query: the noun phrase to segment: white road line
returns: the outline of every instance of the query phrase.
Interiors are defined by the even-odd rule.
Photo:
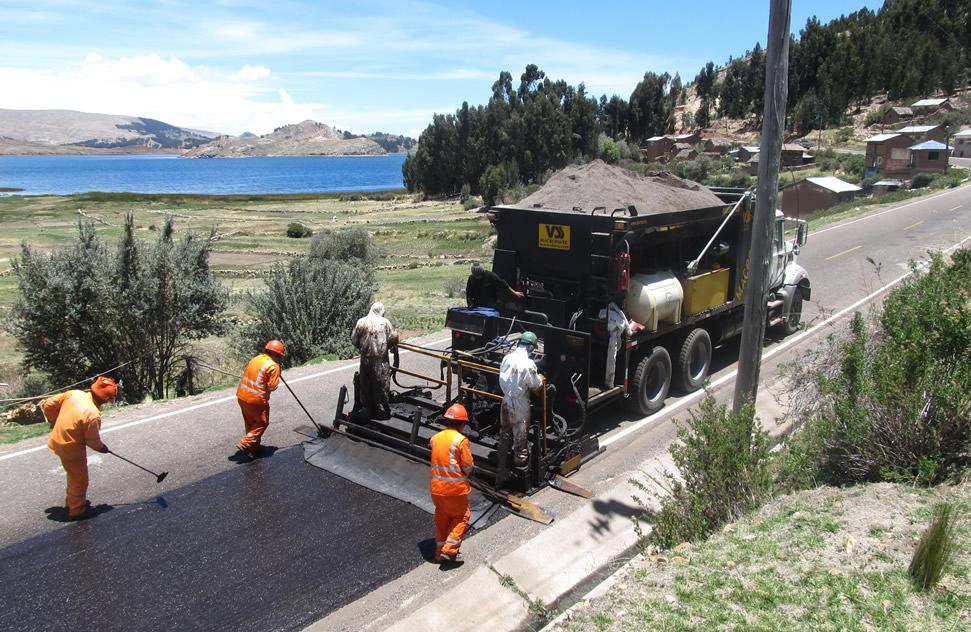
[[[884,292],[899,284],[913,274],[912,270],[904,274],[866,296],[829,317],[815,326],[769,349],[762,354],[762,361],[767,360],[816,333],[820,329],[839,319]],[[606,447],[634,433],[639,431],[675,411],[699,399],[705,394],[706,390],[698,390],[675,401],[653,414],[634,423],[599,442],[601,447]],[[708,389],[713,391],[722,385],[734,379],[738,374],[736,369],[710,383]],[[971,239],[971,235],[945,250],[946,253],[955,250]]]
[[[964,206],[962,205],[958,205],[954,207],[948,210],[952,211],[955,211],[960,209]]]
[[[880,212],[868,215],[843,223],[839,223],[829,227],[809,233],[810,236],[818,235],[835,229],[847,226],[893,212],[918,204],[929,201],[948,194],[956,192],[956,190],[949,190],[940,193],[918,199],[900,206],[893,207]]]
[[[176,410],[136,420],[126,423],[102,429],[101,434],[105,434],[164,419],[235,400],[236,396],[229,396],[197,404]],[[288,383],[293,384],[304,381],[317,378],[359,366],[356,362],[313,374],[289,380]],[[0,456],[1,461],[47,449],[46,444]],[[450,337],[430,342],[430,347],[451,341]],[[402,354],[412,352],[404,350]]]

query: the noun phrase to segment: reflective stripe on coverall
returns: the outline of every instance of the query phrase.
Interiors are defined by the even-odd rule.
[[[458,554],[461,543],[468,526],[471,514],[467,496],[472,489],[468,479],[473,469],[473,460],[469,442],[465,436],[453,428],[447,428],[430,438],[431,456],[431,469],[430,490],[435,509],[435,520],[436,560],[441,560],[443,554],[453,556]]]
[[[360,395],[363,407],[367,409],[372,417],[382,414],[390,417],[389,395],[390,387],[390,368],[388,356],[389,348],[398,344],[398,335],[390,321],[383,317],[384,307],[379,303],[374,303],[368,315],[357,321],[352,333],[352,343],[360,352],[359,383]]]
[[[512,432],[514,458],[517,465],[522,465],[528,460],[527,429],[530,416],[530,392],[540,388],[542,382],[538,376],[536,364],[529,356],[526,347],[518,347],[505,356],[501,364],[499,379],[503,397],[500,412],[500,424],[502,432]]]
[[[48,422],[53,428],[48,441],[48,448],[58,456],[66,473],[67,482],[65,503],[70,517],[77,517],[83,514],[86,508],[86,493],[88,485],[88,475],[86,447],[90,447],[95,450],[100,450],[105,446],[100,438],[101,417],[100,412],[92,397],[91,393],[79,390],[71,390],[54,396],[43,401],[41,407]]]
[[[611,302],[605,310],[601,310],[599,317],[607,319],[607,330],[609,334],[605,371],[605,383],[608,388],[614,387],[615,383],[616,359],[624,334],[630,336],[632,331],[630,322],[626,317],[624,313],[615,303]]]
[[[237,390],[237,397],[243,418],[246,434],[239,442],[239,447],[251,453],[258,449],[262,436],[269,424],[269,399],[272,392],[278,387],[280,379],[280,365],[266,354],[259,354],[250,360],[245,369]]]

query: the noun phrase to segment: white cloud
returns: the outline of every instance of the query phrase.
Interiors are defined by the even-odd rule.
[[[321,105],[297,102],[284,90],[275,91],[272,87],[259,85],[258,80],[269,74],[267,68],[246,66],[235,75],[245,77],[246,81],[226,80],[225,75],[202,67],[191,67],[176,57],[163,58],[155,54],[113,59],[107,59],[93,52],[79,62],[72,62],[63,67],[45,70],[23,69],[0,66],[0,85],[4,86],[0,99],[0,107],[15,109],[71,109],[89,112],[143,116],[157,119],[179,126],[236,134],[246,131],[265,133],[280,125],[310,118],[322,120]]]
[[[255,81],[270,76],[270,70],[263,66],[253,66],[246,64],[236,73],[230,77],[230,81],[247,82]]]

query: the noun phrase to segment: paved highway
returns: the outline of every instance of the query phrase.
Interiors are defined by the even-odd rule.
[[[244,466],[228,461],[242,426],[231,390],[200,397],[116,411],[106,420],[104,440],[112,449],[154,468],[172,472],[163,484],[109,456],[91,455],[91,500],[112,508],[96,519],[71,525],[44,511],[63,502],[63,472],[40,438],[0,449],[0,574],[6,605],[0,612],[0,629],[228,629],[297,630],[379,587],[369,609],[342,611],[341,630],[376,626],[394,609],[419,603],[442,585],[443,575],[421,555],[431,533],[431,518],[406,504],[369,492],[303,463],[299,437],[291,430],[307,420],[286,392],[277,392],[266,442],[278,448],[272,456]],[[908,261],[971,237],[971,188],[963,187],[814,232],[800,258],[813,280],[813,302],[804,309],[805,319],[818,322],[906,272]],[[670,415],[643,425],[615,410],[601,420],[600,431],[611,448],[578,474],[580,482],[597,490],[668,443],[673,433]],[[285,375],[308,408],[322,420],[333,414],[338,386],[349,383],[355,362],[342,362],[291,370]],[[470,562],[454,576],[466,573],[485,558],[509,550],[544,527],[509,517],[472,537],[465,548]],[[561,517],[584,501],[548,490],[535,497],[548,510]],[[719,375],[732,371],[732,348],[719,354]],[[767,365],[762,376],[769,377],[774,367]]]

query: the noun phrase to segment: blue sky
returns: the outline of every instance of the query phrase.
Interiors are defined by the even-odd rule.
[[[176,125],[236,134],[246,131],[265,133],[277,126],[311,118],[354,132],[386,131],[417,136],[436,112],[453,112],[465,99],[473,104],[485,102],[500,71],[509,70],[517,80],[527,63],[535,63],[551,77],[576,85],[584,81],[589,93],[628,96],[645,71],[680,73],[687,82],[708,59],[720,63],[766,40],[769,0],[724,0],[601,2],[565,0],[440,2],[388,1],[333,2],[221,0],[211,2],[172,0],[138,2],[49,0],[0,2],[0,109],[66,109],[153,117]],[[796,33],[812,14],[824,21],[864,7],[878,8],[883,2],[864,0],[793,0],[793,29]]]

